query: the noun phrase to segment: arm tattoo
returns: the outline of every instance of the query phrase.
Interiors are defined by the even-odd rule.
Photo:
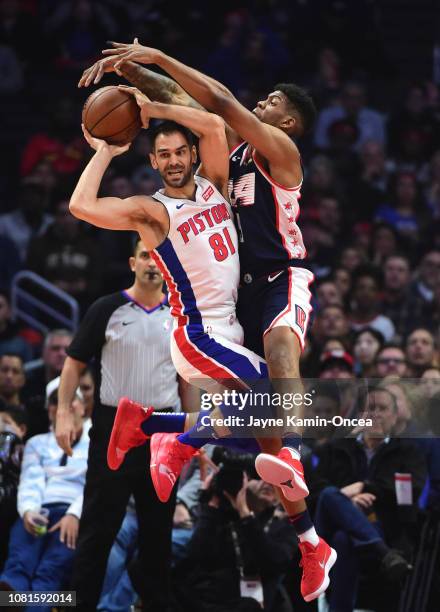
[[[122,74],[127,80],[154,101],[170,104],[175,104],[197,108],[203,108],[192,98],[188,94],[180,85],[170,78],[152,71],[132,62],[125,62],[120,68]]]

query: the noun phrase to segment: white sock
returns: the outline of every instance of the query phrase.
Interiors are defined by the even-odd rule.
[[[315,547],[319,544],[319,537],[314,527],[311,527],[303,533],[298,536],[301,543],[302,542],[308,542]]]
[[[301,460],[301,456],[300,452],[296,449],[291,447],[283,447],[289,451],[294,459]]]

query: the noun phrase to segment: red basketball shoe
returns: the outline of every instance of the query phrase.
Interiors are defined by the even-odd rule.
[[[280,450],[277,456],[272,455],[265,453],[260,453],[257,457],[255,463],[256,470],[261,479],[275,486],[280,487],[285,497],[290,501],[297,501],[306,497],[309,493],[304,477],[303,467],[300,461],[295,457],[289,448],[285,447]]]
[[[167,502],[171,495],[174,486],[184,466],[194,455],[198,454],[199,450],[187,444],[183,444],[177,439],[178,433],[154,433],[151,438],[151,459],[150,468],[152,481],[158,497],[163,502]]]
[[[310,542],[300,542],[299,545],[302,557],[300,565],[303,569],[301,584],[301,593],[305,601],[309,602],[319,597],[321,593],[325,592],[330,582],[329,573],[337,558],[337,552],[332,548],[320,537],[319,542],[315,548]]]
[[[144,433],[140,427],[143,422],[150,417],[154,411],[154,407],[145,407],[140,404],[133,401],[126,397],[122,397],[119,401],[115,418],[107,451],[107,462],[110,469],[117,470],[124,460],[126,453],[132,448],[142,445],[149,438]]]

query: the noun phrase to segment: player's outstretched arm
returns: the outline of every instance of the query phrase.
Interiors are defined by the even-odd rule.
[[[160,227],[167,227],[168,219],[164,208],[146,196],[135,196],[124,199],[113,197],[98,198],[98,193],[103,176],[114,156],[118,155],[126,151],[130,145],[119,147],[112,145],[108,145],[105,141],[94,138],[83,128],[84,136],[89,143],[96,152],[84,170],[77,184],[70,200],[69,209],[74,216],[104,229],[139,231],[140,226],[150,225],[156,226],[160,234]],[[152,231],[152,244],[146,245],[148,249],[155,248],[161,241],[160,237],[155,241],[153,236],[156,232]]]
[[[102,59],[97,61],[91,66],[84,71],[78,83],[78,87],[86,87],[90,85],[99,83],[105,73],[114,72],[123,77],[130,83],[148,96],[150,99],[165,103],[170,103],[198,108],[202,108],[200,104],[193,99],[181,86],[172,79],[164,75],[159,74],[148,69],[133,61],[121,61],[120,54],[115,54],[114,49],[110,49],[111,53]],[[136,37],[130,47],[140,46]],[[122,45],[122,43],[111,43],[117,47]]]
[[[212,78],[186,65],[156,49],[137,44],[129,44],[113,43],[113,49],[102,51],[106,55],[119,55],[119,61],[115,63],[115,68],[119,69],[124,62],[131,61],[150,64],[154,63],[166,72],[195,100],[208,110],[221,116],[229,127],[234,131],[244,140],[252,144],[263,158],[267,159],[271,168],[276,167],[279,180],[285,179],[287,183],[295,179],[295,170],[292,174],[293,159],[299,161],[299,152],[292,140],[281,130],[262,122],[251,112],[246,109],[224,85]]]
[[[229,169],[229,154],[224,122],[218,115],[199,109],[150,101],[145,95],[135,88],[120,86],[118,87],[134,96],[140,108],[142,122],[144,127],[147,127],[149,118],[172,120],[186,127],[199,137],[199,152],[202,165],[199,173],[213,182],[222,193],[227,197],[227,185]]]

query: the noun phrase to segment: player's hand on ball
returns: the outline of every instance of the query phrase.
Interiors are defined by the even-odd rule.
[[[142,125],[143,128],[148,128],[150,116],[150,110],[154,104],[146,95],[139,90],[137,88],[123,85],[119,85],[118,88],[128,93],[134,97],[140,109],[140,113]]]
[[[134,42],[131,44],[119,43],[112,41],[108,41],[112,45],[112,49],[106,49],[102,51],[102,55],[113,56],[117,55],[119,58],[115,65],[116,71],[122,63],[126,61],[131,61],[139,63],[151,64],[156,63],[161,54],[161,52],[157,49],[144,46],[139,44],[138,39],[134,37]]]
[[[95,151],[99,151],[105,149],[109,152],[112,157],[117,156],[127,151],[130,147],[131,143],[124,145],[120,146],[114,145],[110,145],[104,140],[93,137],[86,129],[82,123],[82,129],[84,136],[86,140],[89,144]]]
[[[91,147],[92,148],[97,151],[101,149],[110,146],[103,140],[99,139],[92,136],[85,127],[83,123],[82,125],[81,125],[84,137],[88,143]]]

